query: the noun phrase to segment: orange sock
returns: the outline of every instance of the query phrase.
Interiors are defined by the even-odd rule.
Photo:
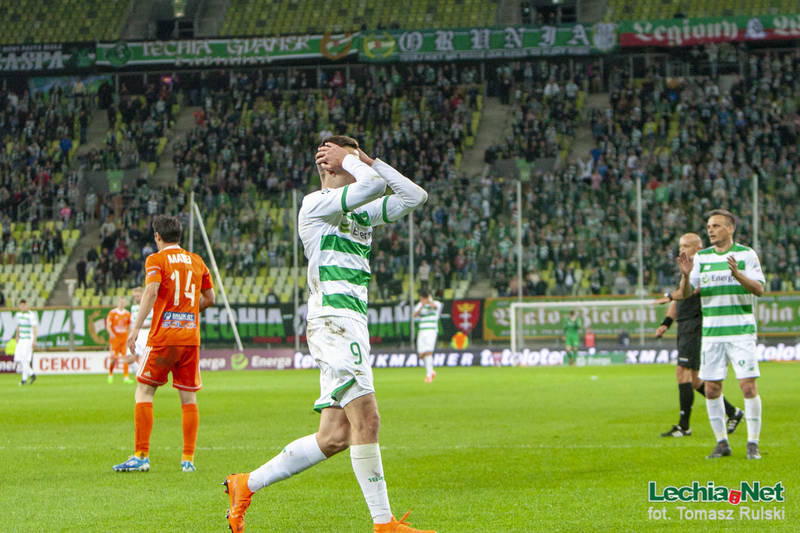
[[[124,363],[123,366],[123,371],[125,380],[126,379],[129,377],[129,367],[128,363]]]
[[[199,413],[197,403],[193,404],[182,404],[182,411],[183,447],[182,461],[193,461],[194,459],[199,421]]]
[[[113,355],[110,357],[109,364],[109,375],[113,375],[113,373],[116,363],[116,359]]]
[[[137,402],[135,405],[135,455],[141,458],[149,456],[149,448],[153,422],[153,402]]]

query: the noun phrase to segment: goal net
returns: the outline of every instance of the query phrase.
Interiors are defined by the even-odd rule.
[[[656,331],[666,314],[668,306],[655,304],[653,300],[618,299],[614,300],[526,301],[511,303],[509,315],[510,323],[510,341],[512,357],[524,364],[525,356],[534,350],[565,353],[567,336],[578,337],[578,364],[592,364],[591,358],[603,356],[603,361],[595,364],[607,364],[613,362],[624,362],[627,355],[634,351],[645,353],[646,358],[653,354],[653,362],[659,357],[667,362],[672,358],[672,351],[675,347],[675,332],[677,328],[673,327],[661,338],[656,338]],[[568,329],[568,322],[573,311],[577,324]]]

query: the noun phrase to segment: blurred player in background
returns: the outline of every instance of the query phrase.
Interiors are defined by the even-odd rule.
[[[748,434],[746,452],[746,459],[761,459],[759,448],[762,409],[756,381],[760,374],[756,349],[756,321],[754,313],[755,296],[760,298],[765,292],[765,279],[758,256],[754,250],[733,241],[735,218],[728,210],[717,209],[710,212],[707,222],[707,230],[712,246],[697,252],[693,258],[683,251],[677,260],[682,274],[677,295],[684,299],[699,291],[703,316],[701,359],[699,377],[705,381],[706,405],[709,419],[717,444],[708,458],[713,459],[731,455],[724,418],[725,413],[722,395],[722,383],[727,374],[728,362],[732,364],[744,397],[746,426]]]
[[[37,378],[33,368],[33,356],[37,336],[38,322],[37,314],[34,310],[29,310],[26,299],[20,299],[19,304],[19,310],[15,317],[16,328],[15,335],[16,345],[14,353],[14,361],[17,365],[18,372],[21,373],[21,378],[20,385],[25,385],[30,377],[29,384],[33,384]]]
[[[131,324],[131,313],[125,308],[126,300],[124,297],[120,297],[117,302],[117,306],[110,311],[106,318],[106,328],[109,333],[110,354],[109,365],[108,383],[113,383],[114,379],[113,374],[115,368],[118,362],[122,361],[123,367],[123,383],[130,383],[134,382],[129,378],[129,365],[126,358],[128,335]]]
[[[569,315],[564,321],[563,327],[564,333],[565,348],[570,365],[574,365],[580,344],[580,332],[582,328],[582,322],[576,310],[572,310]]]
[[[320,413],[319,431],[286,445],[281,453],[253,472],[229,475],[224,482],[230,497],[229,526],[234,533],[243,532],[245,514],[254,492],[298,473],[349,447],[352,467],[373,519],[375,532],[418,532],[404,522],[405,516],[398,521],[391,513],[378,440],[379,418],[369,354],[370,346],[367,325],[367,303],[370,274],[369,258],[374,226],[399,220],[427,200],[427,193],[389,165],[366,155],[351,137],[333,136],[324,140],[315,156],[322,188],[304,197],[298,218],[299,232],[308,262],[308,283],[310,290],[308,305],[307,340],[310,352],[320,366],[320,395],[313,408]],[[383,196],[388,183],[394,195]],[[332,489],[334,506],[338,487]]]
[[[196,393],[202,386],[199,369],[200,312],[214,303],[215,297],[210,272],[200,257],[179,247],[182,230],[181,222],[175,217],[160,215],[153,220],[154,238],[159,251],[147,257],[145,267],[145,287],[135,322],[127,346],[133,354],[129,359],[135,359],[137,338],[152,310],[153,320],[150,333],[137,374],[137,387],[135,395],[135,454],[124,462],[113,467],[116,472],[148,471],[150,467],[149,457],[150,439],[153,422],[153,400],[157,387],[167,384],[169,372],[172,373],[173,386],[178,390],[182,406],[183,451],[181,459],[181,469],[185,472],[195,471],[194,458],[199,420]]]
[[[678,321],[677,332],[678,358],[676,371],[679,393],[680,416],[679,423],[660,435],[663,437],[681,437],[691,435],[690,420],[695,391],[705,396],[705,383],[697,376],[700,367],[702,336],[702,311],[699,293],[692,294],[689,298],[676,300],[673,292],[668,292],[657,303],[670,303],[666,317],[656,331],[656,337],[660,339],[674,321]],[[703,246],[702,240],[696,233],[687,233],[679,238],[679,252],[693,258]],[[727,419],[727,433],[731,435],[743,417],[743,412],[731,404],[727,399],[723,398]]]
[[[417,352],[420,359],[424,361],[426,370],[425,383],[431,383],[436,376],[434,369],[432,355],[435,348],[439,330],[439,321],[443,305],[440,301],[434,300],[431,294],[428,290],[421,290],[419,294],[420,300],[414,310],[413,316],[416,320],[417,326]]]
[[[150,331],[152,320],[152,310],[145,318],[135,342],[135,349],[134,353],[137,357],[143,354],[146,346]],[[131,308],[131,316],[132,324],[135,324],[141,307],[142,296],[144,291],[141,287],[135,287],[132,291],[134,302]],[[133,364],[133,370],[135,374],[138,369],[138,365],[135,361]]]

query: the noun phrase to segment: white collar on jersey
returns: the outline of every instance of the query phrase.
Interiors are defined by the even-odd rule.
[[[178,249],[181,247],[177,244],[175,244],[166,247],[161,250],[162,251],[170,249]]]

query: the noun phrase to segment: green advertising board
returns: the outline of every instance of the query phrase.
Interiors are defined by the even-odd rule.
[[[572,308],[578,311],[584,330],[589,327],[597,336],[610,335],[616,336],[625,331],[632,336],[640,331],[641,326],[648,336],[652,336],[665,316],[667,309],[667,305],[652,305],[640,307],[600,307],[582,306],[580,301],[575,301],[575,306],[556,308],[541,307],[537,308],[525,308],[521,313],[522,334],[527,337],[535,337],[550,338],[563,336],[563,323]],[[773,293],[757,299],[756,314],[759,336],[788,336],[800,331],[800,293]],[[484,301],[483,328],[485,340],[509,340],[511,327],[510,308],[517,298],[489,298]],[[526,302],[542,302],[549,301],[543,299],[525,298]],[[673,327],[666,336],[674,336],[677,328]]]
[[[584,330],[589,327],[597,336],[614,335],[626,330],[633,337],[642,326],[649,337],[654,333],[667,311],[667,305],[649,305],[644,307],[592,308],[575,301],[573,306],[557,308],[538,307],[525,309],[523,317],[523,335],[553,338],[563,336],[563,323],[572,308],[579,312]],[[483,300],[466,300],[446,301],[440,325],[440,340],[447,341],[459,330],[469,332],[474,340],[507,341],[510,337],[510,304],[518,300],[514,298],[490,298]],[[295,332],[293,308],[290,304],[232,305],[242,341],[255,344],[292,344]],[[800,293],[771,293],[758,299],[756,308],[759,336],[787,337],[800,333]],[[368,310],[369,332],[374,344],[407,342],[409,336],[409,318],[411,311],[406,301],[371,305]],[[107,346],[108,338],[104,321],[111,307],[77,308],[72,311],[74,344],[78,347],[98,348]],[[37,344],[43,348],[66,348],[69,344],[69,316],[66,308],[48,308],[38,310],[39,324]],[[213,306],[202,313],[201,332],[203,343],[233,343],[234,336],[223,307]],[[0,314],[0,347],[15,335],[14,311],[4,309]],[[305,335],[305,306],[300,308],[300,335]],[[544,302],[553,300],[526,298],[527,302]],[[677,328],[672,327],[667,336],[674,335]]]
[[[354,45],[355,34],[343,34],[335,35],[327,34],[266,37],[202,39],[159,41],[150,41],[98,43],[96,51],[96,65],[120,68],[135,66],[240,66],[266,64],[277,61],[323,58],[334,60],[356,53]]]
[[[593,25],[578,24],[555,26],[521,26],[460,28],[456,29],[396,30],[378,31],[361,35],[359,52],[361,61],[442,61],[472,59],[510,58],[540,56],[581,55],[606,53],[616,48],[617,40],[615,29],[616,25],[612,23],[597,23]]]

